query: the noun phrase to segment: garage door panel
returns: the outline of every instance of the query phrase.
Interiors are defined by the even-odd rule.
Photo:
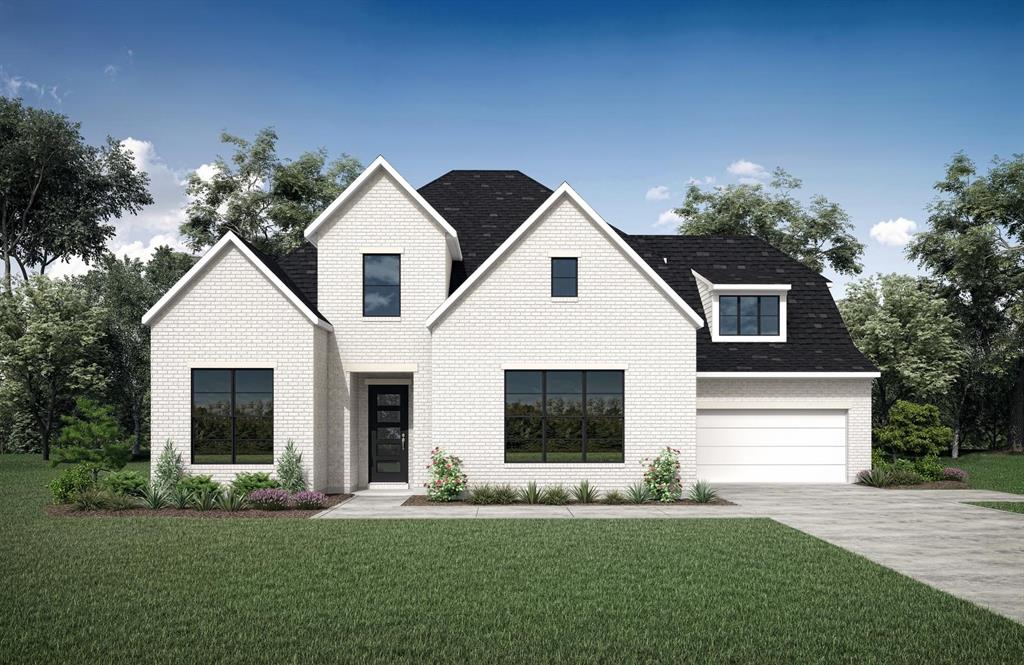
[[[846,450],[841,447],[766,447],[721,446],[697,448],[697,464],[726,465],[844,465],[846,461]]]
[[[709,447],[716,446],[729,446],[740,445],[769,447],[774,446],[833,446],[845,448],[846,442],[846,428],[816,428],[794,429],[772,428],[762,429],[752,433],[749,429],[737,428],[706,428],[700,430],[700,445]]]
[[[750,482],[773,483],[846,483],[845,465],[707,465],[698,467],[698,477],[713,483],[739,483]]]
[[[749,410],[699,410],[697,416],[697,429],[710,428],[778,429],[783,428],[846,428],[845,412],[838,410],[790,410],[753,409]]]

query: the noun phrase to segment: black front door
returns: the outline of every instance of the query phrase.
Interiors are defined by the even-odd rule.
[[[370,463],[369,476],[370,482],[408,482],[408,476],[408,385],[370,385],[368,389],[369,412],[368,416],[369,428]]]

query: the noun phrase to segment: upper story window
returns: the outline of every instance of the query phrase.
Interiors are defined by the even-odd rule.
[[[363,317],[399,317],[401,313],[400,270],[400,254],[363,254]]]
[[[191,456],[193,464],[273,464],[273,369],[192,369],[192,427]]]
[[[551,269],[551,297],[578,297],[578,258],[552,258]]]
[[[734,296],[720,295],[719,300],[719,336],[780,336],[780,297],[776,295],[766,296]]]

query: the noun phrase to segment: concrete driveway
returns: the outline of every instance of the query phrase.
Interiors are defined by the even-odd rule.
[[[966,501],[1024,501],[1024,496],[981,490],[882,490],[852,485],[832,486],[721,486],[720,493],[749,513],[766,516],[858,554],[936,588],[968,600],[1024,624],[1024,515],[969,505]]]

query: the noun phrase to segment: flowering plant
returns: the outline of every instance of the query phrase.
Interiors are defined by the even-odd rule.
[[[289,508],[289,494],[287,490],[275,488],[264,488],[255,490],[249,493],[248,498],[249,503],[253,508],[267,510],[283,510]]]
[[[303,490],[292,495],[291,500],[294,507],[298,509],[320,509],[326,506],[327,496],[321,492],[307,490]]]
[[[942,476],[944,480],[966,482],[967,478],[967,473],[962,469],[955,467],[945,467],[942,472]]]
[[[447,454],[440,448],[434,448],[431,452],[431,462],[427,467],[431,473],[431,478],[425,485],[430,501],[454,501],[465,490],[467,483],[467,477],[461,470],[461,459],[453,455]]]
[[[645,467],[644,484],[660,502],[671,502],[679,500],[682,494],[682,485],[679,473],[680,465],[678,457],[680,451],[667,447],[654,458],[646,458],[640,463]]]

